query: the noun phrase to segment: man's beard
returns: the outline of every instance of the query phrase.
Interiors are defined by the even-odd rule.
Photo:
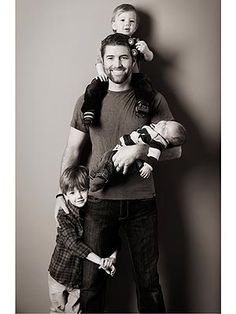
[[[109,79],[113,82],[117,84],[121,84],[125,82],[129,77],[132,71],[131,69],[127,72],[123,72],[122,75],[116,76],[118,75],[113,75],[113,74],[112,70],[117,70],[115,69],[110,70],[109,68],[106,72],[107,75]],[[117,69],[118,71],[119,69],[119,68]],[[121,69],[122,71],[122,68]]]

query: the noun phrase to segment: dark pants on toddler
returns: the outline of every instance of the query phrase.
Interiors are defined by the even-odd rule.
[[[157,215],[156,204],[155,199],[137,200],[103,200],[90,197],[88,203],[85,214],[84,229],[84,242],[96,253],[102,257],[108,257],[115,249],[115,245],[118,234],[119,228],[122,227],[126,234],[130,251],[135,278],[138,308],[140,313],[165,313],[165,307],[157,270],[158,254]],[[107,274],[103,271],[98,269],[97,265],[86,260],[85,259],[83,273],[83,283],[81,291],[81,304],[82,312],[89,313],[100,313],[104,312],[105,302],[105,294]]]

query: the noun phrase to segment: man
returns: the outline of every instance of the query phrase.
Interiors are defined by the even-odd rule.
[[[88,208],[85,213],[84,230],[84,242],[97,254],[103,257],[108,256],[114,251],[117,240],[119,228],[122,227],[126,233],[129,245],[135,277],[138,307],[139,311],[143,313],[152,313],[165,312],[165,307],[157,269],[158,254],[157,231],[157,214],[155,202],[155,190],[152,176],[147,179],[140,178],[139,173],[126,174],[129,166],[137,159],[143,159],[147,157],[148,149],[146,145],[139,144],[122,148],[114,155],[113,160],[117,173],[105,189],[89,194]],[[90,128],[89,133],[82,123],[81,107],[83,102],[83,97],[79,98],[74,111],[67,145],[62,160],[62,170],[75,162],[79,162],[85,141],[89,136],[92,144],[92,153],[89,165],[91,170],[98,163],[103,153],[113,148],[122,135],[127,134],[144,125],[152,122],[156,123],[161,120],[172,120],[173,117],[163,96],[157,92],[156,96],[146,115],[137,114],[135,94],[130,85],[132,72],[135,65],[135,61],[128,43],[128,36],[116,33],[105,38],[102,43],[101,52],[104,68],[109,80],[108,92],[103,101],[100,118],[100,124]],[[104,312],[104,307],[106,280],[106,274],[98,269],[93,263],[84,261],[84,267],[83,284],[81,292],[81,304],[82,312],[93,313]],[[178,158],[181,154],[181,147],[166,150],[162,152],[163,159]],[[62,202],[62,198],[58,196],[56,208]]]

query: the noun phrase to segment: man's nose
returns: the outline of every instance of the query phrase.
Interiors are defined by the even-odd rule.
[[[114,61],[114,67],[119,67],[121,64],[121,62],[119,58],[115,58]]]

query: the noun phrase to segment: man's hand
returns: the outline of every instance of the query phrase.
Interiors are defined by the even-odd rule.
[[[56,202],[54,212],[55,219],[58,224],[57,218],[58,212],[61,207],[65,212],[67,214],[69,213],[68,209],[66,205],[65,200],[63,196],[60,196],[56,198]]]
[[[123,168],[123,174],[126,174],[129,166],[136,160],[139,159],[145,159],[143,158],[147,156],[149,146],[145,144],[138,144],[134,145],[126,146],[120,148],[113,157],[112,159],[117,172],[121,171]]]

